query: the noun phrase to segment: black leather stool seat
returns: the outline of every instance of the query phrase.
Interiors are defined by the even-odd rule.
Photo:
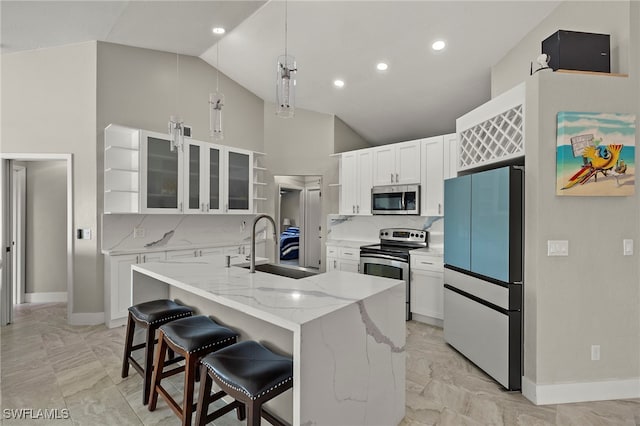
[[[165,299],[159,299],[134,305],[128,308],[129,312],[139,321],[148,324],[154,324],[160,322],[164,322],[192,315],[193,311],[192,309],[186,306],[180,305],[171,300]]]
[[[224,346],[235,340],[238,335],[237,333],[225,327],[221,326],[208,317],[203,315],[199,315],[179,319],[163,325],[160,328],[166,338],[177,347],[188,353],[199,351],[216,346]]]
[[[260,344],[254,341],[243,341],[227,347],[208,355],[201,361],[204,366],[222,381],[232,388],[243,393],[252,399],[257,399],[291,382],[293,377],[293,363],[291,358],[275,354]]]

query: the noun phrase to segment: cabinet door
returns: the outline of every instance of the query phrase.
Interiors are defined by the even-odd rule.
[[[343,153],[341,157],[341,187],[340,214],[347,215],[351,215],[356,214],[358,173],[357,162],[358,161],[356,152]]]
[[[110,280],[110,321],[122,318],[126,318],[128,314],[128,308],[132,305],[131,266],[139,262],[139,255],[131,255],[109,256]]]
[[[329,255],[326,259],[326,272],[328,272],[339,269],[338,268],[338,261],[336,257],[329,257]]]
[[[369,149],[367,150],[357,151],[358,157],[357,188],[356,189],[356,214],[365,215],[371,215],[371,193],[373,173],[372,169],[373,161],[373,151]]]
[[[467,175],[451,179],[445,180],[445,190],[444,201],[446,214],[444,222],[444,263],[464,269],[470,270],[471,260],[470,250],[471,238],[471,175]]]
[[[422,190],[423,197],[422,210],[422,215],[427,216],[443,216],[444,188],[443,167],[444,151],[442,135],[437,137],[430,138],[423,140],[423,171],[425,177]]]
[[[166,256],[165,252],[153,252],[149,253],[141,254],[139,258],[139,262],[142,263],[156,262],[159,261],[166,260]]]
[[[444,135],[443,139],[444,145],[444,179],[452,178],[457,176],[458,146],[457,137],[457,133],[452,134]]]
[[[208,143],[204,148],[205,164],[207,171],[204,176],[206,182],[204,196],[205,208],[208,213],[218,213],[222,212],[223,203],[222,196],[224,189],[222,175],[222,147]]]
[[[203,174],[204,170],[203,163],[203,144],[193,141],[185,144],[184,152],[185,162],[185,193],[184,208],[185,212],[192,214],[205,212],[204,204],[202,195],[203,193]]]
[[[357,273],[359,272],[359,265],[360,265],[359,261],[345,260],[340,259],[338,262],[338,267],[340,271],[352,272]]]
[[[252,213],[253,209],[252,181],[253,177],[253,169],[252,152],[242,150],[226,149],[226,178],[227,176],[225,213]]]
[[[209,248],[199,249],[198,251],[198,255],[200,256],[221,255],[222,255],[224,251],[223,248],[219,247],[214,247],[216,248]]]
[[[443,273],[439,272],[412,270],[411,275],[411,294],[410,298],[411,304],[411,312],[437,319],[443,319],[443,298],[444,286]]]
[[[171,152],[169,139],[167,135],[145,131],[141,133],[141,146],[142,164],[141,171],[142,213],[178,213],[183,211],[182,201],[182,151],[178,148]]]
[[[395,183],[404,184],[419,184],[420,180],[421,140],[415,141],[396,144],[395,148],[396,152],[395,169]]]
[[[373,149],[373,186],[382,185],[390,185],[396,183],[396,168],[395,163],[396,155],[394,147],[391,144]]]

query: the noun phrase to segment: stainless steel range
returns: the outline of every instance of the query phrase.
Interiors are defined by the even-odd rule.
[[[406,284],[406,319],[411,320],[410,299],[410,262],[409,251],[418,248],[427,247],[428,232],[423,230],[403,228],[388,228],[379,230],[380,243],[360,247],[360,273],[370,275],[403,280]]]

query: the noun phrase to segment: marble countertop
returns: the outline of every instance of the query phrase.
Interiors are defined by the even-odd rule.
[[[443,248],[441,247],[426,247],[428,248],[423,248],[412,250],[410,251],[410,255],[419,255],[443,257]]]
[[[326,241],[326,245],[331,246],[336,246],[352,248],[359,248],[364,245],[368,245],[375,244],[381,242],[378,240],[372,240],[368,241],[362,240],[347,240],[331,239]]]
[[[206,257],[146,263],[132,266],[132,270],[144,274],[173,286],[293,331],[299,330],[299,326],[394,287],[404,285],[404,281],[390,279],[342,271],[334,271],[300,279],[293,279],[257,271],[253,274],[239,266],[224,267],[224,256],[215,255]]]

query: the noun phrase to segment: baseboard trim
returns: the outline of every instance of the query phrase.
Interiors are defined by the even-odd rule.
[[[70,315],[69,322],[70,325],[94,325],[103,324],[105,321],[105,317],[104,312],[99,312],[95,313],[73,313]]]
[[[443,320],[436,318],[431,317],[422,315],[420,314],[412,313],[412,319],[419,322],[431,325],[436,327],[443,328]]]
[[[25,303],[52,303],[67,302],[67,292],[35,292],[33,293],[25,293]]]
[[[522,394],[533,403],[537,405],[543,405],[595,401],[640,398],[640,377],[632,379],[599,381],[597,382],[565,383],[545,385],[537,385],[528,378],[522,377]]]

